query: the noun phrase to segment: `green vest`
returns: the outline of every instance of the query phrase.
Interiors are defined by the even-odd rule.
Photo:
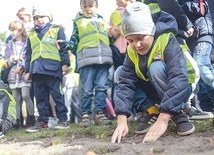
[[[111,14],[110,18],[113,25],[113,26],[117,26],[121,24],[122,20],[122,18],[118,10],[116,10]]]
[[[15,121],[16,119],[16,102],[13,96],[5,89],[0,89],[0,91],[4,91],[8,96],[10,98],[10,102],[8,108],[8,112],[12,117]]]
[[[164,52],[169,40],[170,34],[174,35],[171,33],[166,33],[161,35],[160,35],[157,40],[150,54],[148,59],[147,68],[148,68],[153,61],[158,60],[164,61]],[[145,77],[141,71],[140,72],[139,62],[139,58],[138,53],[133,50],[132,50],[130,46],[128,46],[127,51],[128,55],[131,60],[135,65],[135,71],[138,77],[146,81],[149,81],[149,79]],[[194,69],[191,63],[187,58],[185,55],[185,52],[189,52],[183,49],[184,56],[185,56],[188,73],[188,79],[189,83],[193,83],[195,82],[196,74]]]
[[[59,53],[59,50],[55,47],[54,43],[57,39],[58,35],[59,27],[52,27],[46,32],[41,41],[37,36],[37,35],[35,31],[30,32],[30,34],[28,35],[31,45],[32,52],[31,63],[35,60],[41,57],[45,59],[49,59],[58,61],[62,61],[61,60]]]
[[[151,14],[157,13],[157,12],[161,11],[160,7],[159,7],[158,3],[148,3],[150,4],[146,4],[150,7]],[[144,0],[141,0],[142,3],[144,3]]]
[[[79,37],[79,41],[78,45],[77,52],[81,51],[84,47],[96,47],[101,40],[104,44],[109,45],[108,30],[107,32],[106,24],[101,22],[99,22],[99,27],[98,29],[93,26],[93,25],[88,19],[84,18],[81,18],[76,21],[76,22],[78,29]]]

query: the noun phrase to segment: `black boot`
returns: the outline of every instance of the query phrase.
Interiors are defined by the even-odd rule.
[[[34,115],[29,115],[28,117],[27,115],[26,126],[27,127],[34,126],[36,122],[35,117]]]

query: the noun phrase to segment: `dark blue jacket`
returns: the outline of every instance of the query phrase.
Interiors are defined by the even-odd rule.
[[[172,115],[180,112],[182,108],[183,103],[187,97],[187,92],[189,91],[188,76],[185,59],[181,48],[175,37],[171,36],[168,44],[165,50],[164,55],[164,60],[167,66],[167,75],[168,73],[167,82],[167,88],[163,98],[161,99],[160,106],[160,112],[170,114]],[[126,55],[121,73],[119,77],[119,83],[117,93],[115,100],[115,111],[117,115],[126,115],[128,118],[131,114],[131,109],[133,101],[133,97],[135,92],[136,84],[139,80],[143,80],[136,76],[135,66],[128,56]],[[175,32],[177,29],[177,24],[173,16],[168,14],[169,13],[161,12],[153,16],[153,18],[156,22],[156,31],[154,43],[156,41],[157,37],[165,32]],[[140,56],[139,66],[144,75],[147,76],[147,68],[148,54]],[[153,48],[151,47],[150,51]]]
[[[195,35],[191,37],[187,40],[188,44],[192,47],[193,46],[198,42],[204,41],[209,42],[212,44],[213,44],[213,40],[214,32],[213,28],[211,15],[210,13],[209,6],[206,0],[205,1],[205,14],[204,16],[200,13],[199,0],[178,0],[184,11],[190,20],[194,25],[198,31],[196,31]]]
[[[60,45],[60,49],[64,49],[63,50],[59,50],[59,53],[61,58],[61,62],[56,61],[48,59],[45,59],[41,57],[34,61],[30,64],[32,52],[30,40],[28,39],[26,50],[26,54],[25,71],[26,73],[29,72],[33,75],[34,74],[41,74],[50,75],[55,77],[62,78],[62,65],[66,64],[66,65],[70,66],[70,62],[67,49],[66,51],[65,49],[64,51],[65,45],[64,43],[58,44]],[[39,26],[35,26],[34,29],[36,30],[38,38],[41,40],[45,34],[49,29],[52,25],[49,23],[42,28],[37,27]],[[60,28],[59,33],[58,31],[58,36],[57,40],[62,39],[60,40],[65,40],[65,35],[64,31]]]

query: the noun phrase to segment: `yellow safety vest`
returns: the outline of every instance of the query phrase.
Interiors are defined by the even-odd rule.
[[[147,68],[148,68],[153,61],[158,60],[163,60],[164,62],[164,52],[169,40],[169,38],[172,33],[166,33],[161,35],[160,35],[157,40],[152,50],[148,59]],[[138,77],[146,81],[149,81],[149,79],[145,77],[141,71],[140,72],[139,62],[139,58],[138,53],[133,50],[132,50],[130,46],[128,46],[127,51],[128,55],[131,60],[135,65],[135,71]],[[187,58],[185,55],[185,57],[187,66],[188,74],[188,79],[189,83],[193,83],[195,82],[196,74],[194,69],[191,63]],[[182,47],[184,55],[186,51],[185,51]]]
[[[0,91],[4,91],[8,96],[10,99],[10,101],[8,109],[8,113],[11,115],[14,120],[16,120],[16,102],[13,96],[5,89],[0,89]]]
[[[77,50],[77,52],[81,51],[84,47],[96,47],[101,40],[104,44],[109,45],[109,41],[107,27],[106,27],[107,25],[103,22],[99,22],[99,29],[95,28],[91,22],[87,19],[85,18],[81,18],[76,21],[76,23],[78,28],[79,38],[79,42]]]
[[[151,14],[157,13],[157,12],[161,11],[160,7],[159,7],[158,3],[148,3],[150,4],[146,4],[150,7]],[[141,0],[142,3],[144,3],[144,0]]]
[[[32,55],[31,59],[31,63],[35,60],[41,57],[45,59],[49,59],[58,61],[62,61],[61,60],[58,49],[55,47],[54,43],[57,39],[58,35],[59,27],[52,27],[46,32],[41,41],[37,36],[37,35],[35,31],[30,32],[29,36],[28,36],[31,43]]]
[[[110,18],[113,25],[113,26],[117,26],[121,24],[122,20],[122,18],[118,10],[116,10],[111,14]]]

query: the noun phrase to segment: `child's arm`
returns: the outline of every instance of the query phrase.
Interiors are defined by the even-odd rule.
[[[60,49],[64,50],[64,49],[73,51],[74,48],[75,50],[79,42],[79,38],[78,31],[76,24],[74,23],[73,27],[73,31],[69,41],[67,41],[64,39],[59,39],[55,42],[55,46],[59,51]],[[65,44],[63,47],[62,43]]]

